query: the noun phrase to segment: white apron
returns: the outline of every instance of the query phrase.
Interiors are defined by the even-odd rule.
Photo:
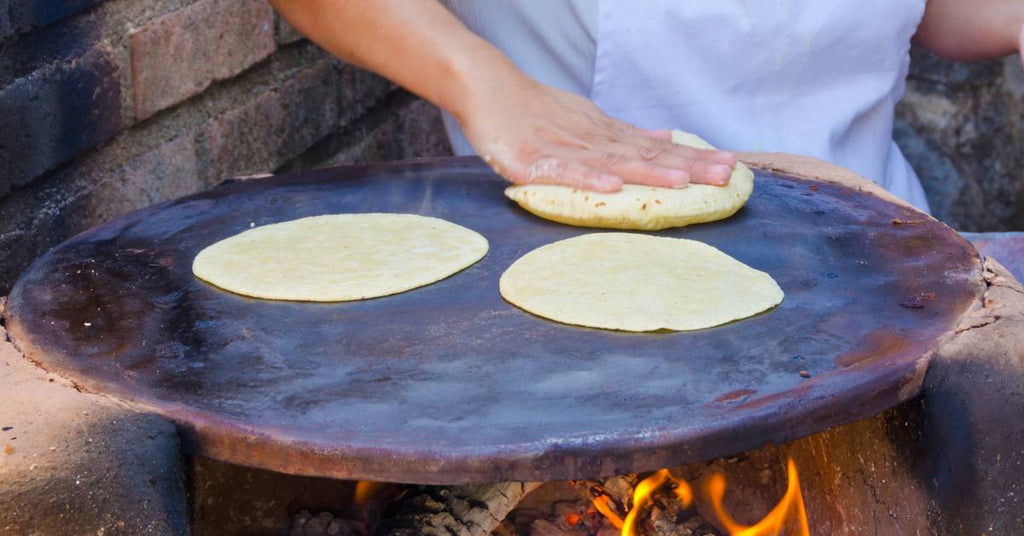
[[[925,211],[928,207],[921,184],[892,139],[894,107],[903,94],[908,67],[910,40],[923,15],[926,0],[646,0],[642,2],[599,0],[597,47],[591,99],[610,116],[647,128],[681,128],[698,134],[720,148],[741,151],[777,151],[809,155],[850,168]]]

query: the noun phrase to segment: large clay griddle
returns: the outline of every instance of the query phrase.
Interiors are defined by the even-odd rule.
[[[907,208],[840,186],[759,172],[754,193],[745,208],[727,221],[656,233],[704,241],[777,279],[787,296],[777,310],[701,332],[636,334],[572,327],[532,316],[505,302],[498,293],[498,276],[518,257],[539,246],[593,230],[554,224],[528,214],[503,198],[504,183],[477,159],[447,159],[420,163],[343,168],[239,182],[142,210],[77,236],[40,258],[20,279],[10,297],[7,329],[29,359],[72,380],[83,389],[113,395],[165,415],[179,424],[186,452],[290,473],[417,483],[571,479],[647,470],[739,453],[769,442],[786,441],[875,413],[917,393],[926,355],[981,294],[977,253],[950,229]],[[490,240],[490,253],[477,264],[437,284],[398,295],[361,302],[324,304],[264,301],[235,296],[193,278],[192,258],[205,246],[253,227],[312,215],[351,212],[406,212],[440,217],[478,231]]]

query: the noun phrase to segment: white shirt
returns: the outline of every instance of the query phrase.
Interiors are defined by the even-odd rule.
[[[499,48],[527,74],[546,84],[590,98],[609,115],[645,128],[679,128],[696,133],[718,147],[738,151],[779,151],[812,156],[852,169],[925,211],[928,207],[920,182],[892,139],[893,108],[903,93],[909,62],[910,40],[924,13],[925,0],[651,0],[630,3],[622,0],[446,0],[446,4],[470,29]],[[456,154],[474,154],[451,116],[444,119]]]

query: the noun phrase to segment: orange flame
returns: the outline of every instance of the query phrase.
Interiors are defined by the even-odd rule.
[[[364,506],[369,500],[386,487],[388,484],[379,482],[365,481],[358,481],[356,486],[353,503],[357,506]]]
[[[767,516],[755,525],[747,526],[737,523],[725,510],[722,504],[726,483],[724,476],[716,474],[711,477],[705,490],[710,500],[713,509],[722,524],[731,536],[779,536],[784,526],[792,536],[811,536],[801,492],[795,463],[790,458],[787,465],[788,473],[788,482],[787,491],[783,498]],[[667,469],[662,469],[640,482],[634,492],[632,507],[624,519],[618,516],[609,503],[611,498],[605,494],[592,499],[597,510],[606,517],[614,527],[621,529],[621,536],[638,536],[637,527],[639,516],[647,510],[653,501],[651,495],[668,483],[674,486],[673,492],[685,509],[693,503],[693,490],[685,480],[677,479],[671,475]]]
[[[675,493],[684,507],[688,507],[692,498],[692,490],[686,481],[675,479],[667,469],[662,469],[639,483],[634,491],[633,504],[632,508],[625,518],[621,531],[622,536],[633,536],[637,534],[636,527],[637,519],[641,512],[646,509],[652,501],[651,496],[653,492],[659,489],[668,482],[675,484]]]
[[[800,489],[797,470],[794,461],[790,458],[787,463],[788,481],[787,491],[782,499],[764,519],[752,526],[745,526],[738,523],[724,510],[722,503],[726,485],[725,478],[719,474],[714,475],[708,483],[707,492],[711,500],[712,506],[721,523],[729,532],[731,536],[778,536],[785,526],[787,533],[796,536],[811,536],[805,508]]]
[[[622,518],[613,510],[609,504],[611,498],[606,495],[601,495],[592,499],[595,508],[616,528],[622,529],[624,523]]]

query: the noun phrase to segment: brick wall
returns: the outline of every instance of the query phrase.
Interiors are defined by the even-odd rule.
[[[329,57],[279,20],[263,0],[0,0],[0,296],[34,257],[77,232],[143,206],[204,189],[229,176],[302,169],[358,161],[396,159],[449,153],[436,110],[386,81]],[[1017,60],[955,66],[915,50],[908,95],[898,110],[896,138],[924,180],[936,216],[963,230],[1024,230],[1024,73]]]
[[[135,209],[210,187],[226,177],[371,160],[388,160],[450,153],[435,109],[382,79],[329,57],[282,22],[263,0],[0,0],[0,295],[4,294],[31,260],[72,234]]]

